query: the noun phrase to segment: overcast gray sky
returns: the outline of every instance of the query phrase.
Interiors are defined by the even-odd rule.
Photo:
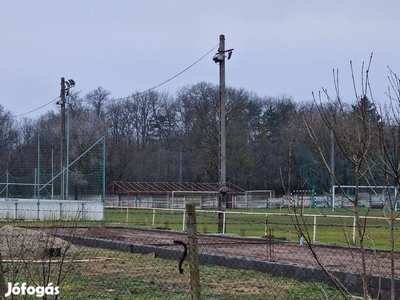
[[[273,96],[288,95],[298,102],[312,99],[312,92],[318,92],[323,87],[333,92],[332,69],[339,69],[342,98],[350,102],[355,99],[351,81],[350,64],[352,59],[359,82],[362,62],[367,63],[372,52],[374,53],[370,77],[375,100],[387,101],[388,66],[394,71],[400,73],[400,40],[398,36],[400,1],[394,0],[359,1],[343,0],[328,1],[318,0],[241,0],[168,0],[70,0],[66,1],[50,0],[0,0],[0,36],[1,40],[0,57],[0,104],[15,115],[34,117],[49,110],[58,110],[55,101],[31,114],[24,114],[43,106],[60,95],[60,77],[71,78],[76,81],[75,91],[81,91],[82,96],[100,86],[112,92],[111,97],[116,98],[125,97],[136,91],[143,91],[159,84],[179,73],[218,45],[220,33],[225,35],[226,48],[235,48],[232,57],[226,64],[226,85],[238,88],[243,88],[256,93],[260,96]],[[157,89],[175,94],[179,88],[203,81],[218,84],[218,65],[211,61],[216,49],[188,70]]]

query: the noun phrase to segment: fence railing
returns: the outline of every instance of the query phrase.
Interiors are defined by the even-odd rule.
[[[274,233],[277,237],[288,240],[295,241],[299,239],[298,233],[299,225],[310,237],[310,241],[314,243],[330,243],[337,244],[340,238],[334,237],[330,240],[334,234],[343,236],[342,245],[350,242],[356,243],[357,236],[356,227],[356,217],[353,215],[339,215],[333,214],[325,215],[321,214],[293,213],[288,213],[287,210],[280,212],[257,212],[235,211],[233,210],[225,211],[197,209],[196,212],[198,216],[198,231],[205,233],[213,233],[217,232],[217,225],[219,214],[222,214],[223,222],[223,232],[227,234],[235,234],[241,236],[267,236],[269,233],[269,228],[274,228]],[[187,218],[185,209],[151,208],[143,208],[106,206],[105,209],[109,211],[107,222],[113,222],[113,211],[118,213],[119,217],[124,216],[120,221],[127,224],[150,226],[148,227],[171,229],[183,231],[187,230],[186,225]],[[360,216],[366,223],[371,223],[371,229],[370,234],[372,234],[375,228],[388,228],[388,219],[384,217],[372,216]],[[396,226],[400,225],[400,218],[395,218],[394,221]],[[381,236],[376,236],[376,240],[382,238]]]

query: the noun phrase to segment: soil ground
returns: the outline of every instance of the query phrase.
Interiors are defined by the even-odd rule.
[[[303,247],[297,243],[280,240],[275,239],[271,237],[261,238],[248,238],[233,236],[225,236],[213,234],[198,234],[198,244],[199,252],[213,253],[221,255],[245,257],[268,261],[287,263],[292,263],[300,265],[317,267],[318,265],[311,249],[312,248],[316,256],[327,269],[334,270],[339,270],[349,272],[359,272],[361,267],[361,254],[358,249],[347,247],[320,245],[313,245],[309,247],[306,242]],[[119,227],[100,227],[82,228],[78,228],[74,229],[74,234],[77,235],[102,239],[122,241],[126,243],[146,245],[182,249],[182,246],[174,244],[174,240],[180,240],[187,243],[187,237],[186,233],[167,230],[154,230],[138,229]],[[391,264],[390,251],[367,250],[365,253],[366,259],[367,273],[383,276],[390,276]],[[400,253],[395,251],[395,264],[394,268],[396,278],[400,277]],[[68,233],[64,229],[58,228],[57,233]]]

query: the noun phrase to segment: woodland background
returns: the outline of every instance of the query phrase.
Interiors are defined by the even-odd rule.
[[[218,141],[219,87],[206,81],[181,88],[174,94],[152,90],[144,92],[135,92],[123,99],[112,99],[112,92],[100,86],[87,94],[72,90],[67,97],[67,112],[69,116],[70,152],[71,160],[78,156],[101,136],[106,135],[106,190],[111,190],[113,181],[155,181],[218,182]],[[288,96],[263,97],[242,88],[227,87],[226,93],[227,129],[227,181],[247,190],[272,189],[279,195],[297,189],[314,189],[317,194],[329,191],[332,183],[331,175],[324,162],[320,151],[325,151],[328,158],[332,150],[333,132],[326,120],[328,114],[346,116],[340,120],[341,128],[335,130],[335,140],[349,135],[345,131],[354,127],[354,120],[360,116],[360,112],[381,120],[382,114],[378,114],[376,105],[363,92],[354,103],[345,104],[337,94],[331,98],[327,93],[308,102],[300,103]],[[37,163],[38,131],[41,139],[41,151],[52,151],[55,165],[59,169],[61,137],[60,122],[60,108],[56,106],[37,118],[14,118],[11,112],[0,106],[0,172],[22,177],[32,173]],[[356,182],[353,163],[337,147],[333,149],[335,157],[334,168],[337,182],[353,186]],[[398,123],[392,122],[395,115],[389,113],[391,122],[384,123],[397,133]],[[51,162],[42,162],[40,167],[51,174]],[[380,151],[378,146],[370,148],[371,158]],[[318,147],[310,135],[310,127],[318,140]],[[357,184],[369,184],[364,176]],[[397,147],[397,137],[391,142]]]

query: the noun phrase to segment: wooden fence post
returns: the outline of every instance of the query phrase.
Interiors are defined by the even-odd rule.
[[[187,231],[189,247],[190,271],[191,296],[191,300],[201,300],[201,291],[199,271],[198,251],[197,232],[196,214],[195,209],[195,205],[187,203],[186,205],[187,221]]]

